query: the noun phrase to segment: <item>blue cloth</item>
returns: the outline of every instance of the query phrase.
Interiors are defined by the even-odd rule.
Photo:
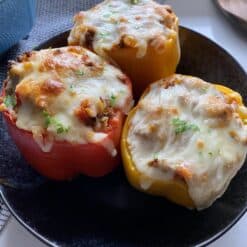
[[[35,12],[36,0],[0,0],[0,55],[16,43],[27,35],[31,29],[33,25],[35,16]]]

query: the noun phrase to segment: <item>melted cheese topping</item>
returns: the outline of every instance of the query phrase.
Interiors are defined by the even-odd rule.
[[[128,79],[121,71],[105,62],[104,60],[86,49],[79,47],[66,47],[62,48],[29,52],[19,58],[19,62],[13,62],[10,69],[6,87],[6,93],[16,95],[17,103],[17,107],[7,106],[16,120],[16,124],[18,128],[32,132],[35,140],[41,146],[42,150],[47,152],[51,149],[53,140],[65,141],[82,144],[90,142],[99,142],[107,137],[107,130],[109,122],[115,111],[128,112],[131,106],[132,97],[130,87],[126,83]],[[104,143],[108,143],[109,152],[116,156],[115,145],[108,140],[104,140]]]
[[[203,81],[194,77],[175,75],[168,79],[152,84],[149,91],[139,102],[134,115],[131,121],[127,139],[132,159],[138,170],[142,173],[150,177],[161,180],[182,179],[187,183],[190,196],[199,210],[208,207],[219,197],[223,194],[233,177],[242,166],[246,157],[247,147],[247,126],[244,125],[244,120],[240,118],[239,110],[243,111],[244,106],[239,106],[236,101],[217,90],[215,85]]]
[[[117,46],[137,48],[137,57],[143,57],[145,54],[149,43],[156,48],[157,52],[162,52],[165,48],[165,41],[170,37],[177,34],[177,27],[178,19],[169,6],[165,5],[161,5],[151,0],[107,0],[87,11],[82,11],[74,17],[75,24],[68,39],[69,44],[76,45],[82,45],[93,49],[98,54],[102,56],[106,56],[105,51]]]

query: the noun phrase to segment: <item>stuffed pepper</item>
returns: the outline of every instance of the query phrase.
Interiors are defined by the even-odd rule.
[[[241,96],[236,92],[224,86],[208,83],[198,78],[180,75],[174,75],[152,84],[144,93],[138,104],[130,113],[125,123],[121,143],[123,161],[128,180],[137,189],[153,195],[163,196],[176,203],[189,208],[205,209],[224,193],[233,178],[244,163],[247,150],[247,110],[243,104]]]
[[[134,93],[137,97],[141,94],[148,84],[152,82],[174,73],[180,57],[180,50],[178,34],[178,18],[172,10],[170,6],[165,5],[161,5],[151,0],[107,0],[92,8],[86,11],[79,12],[74,18],[75,24],[69,35],[68,42],[71,45],[82,45],[92,50],[101,56],[106,57],[116,62],[119,66],[131,79],[134,85]]]
[[[70,179],[81,173],[93,177],[103,176],[113,170],[119,163],[118,146],[124,117],[131,107],[132,101],[131,83],[127,77],[119,70],[109,64],[93,53],[81,47],[72,47],[68,47],[28,52],[19,57],[17,61],[10,62],[8,76],[3,87],[0,107],[7,125],[10,135],[28,163],[42,174],[50,178],[59,180]]]

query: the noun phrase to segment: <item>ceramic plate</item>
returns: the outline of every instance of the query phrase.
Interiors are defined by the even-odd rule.
[[[29,230],[36,236],[49,245],[67,246],[71,247],[86,246],[177,246],[206,245],[221,235],[233,225],[243,215],[247,208],[247,163],[243,166],[231,183],[226,193],[209,208],[201,212],[191,211],[171,203],[162,198],[152,197],[139,192],[128,185],[121,166],[113,173],[103,178],[95,179],[81,176],[70,182],[55,182],[49,181],[40,176],[28,166],[10,140],[6,131],[2,131],[0,142],[0,173],[4,178],[4,182],[12,186],[1,186],[1,194],[5,202],[15,217]],[[182,53],[181,61],[178,68],[178,73],[188,74],[201,77],[207,81],[220,82],[240,92],[246,100],[247,96],[247,76],[241,67],[227,52],[205,37],[185,28],[181,28],[180,34]],[[57,47],[66,45],[67,31],[42,44],[37,48]],[[3,124],[1,119],[1,129]]]

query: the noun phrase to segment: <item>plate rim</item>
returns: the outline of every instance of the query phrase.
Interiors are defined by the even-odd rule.
[[[55,247],[59,246],[58,245],[40,234],[40,233],[35,230],[30,226],[16,213],[15,209],[11,207],[4,193],[4,185],[0,185],[0,196],[7,207],[11,213],[12,216],[28,231],[35,237],[48,246]],[[182,25],[179,25],[179,29],[185,30],[190,32],[203,38],[208,40],[211,44],[215,46],[219,49],[233,61],[239,68],[242,72],[246,78],[246,84],[247,82],[247,72],[240,63],[236,60],[232,54],[209,37],[197,31]],[[230,223],[217,233],[206,240],[195,245],[199,247],[206,246],[212,243],[218,239],[222,236],[234,226],[243,216],[247,211],[247,206],[245,206],[245,208],[233,219],[231,223]],[[61,36],[70,31],[70,29],[65,29],[65,30],[53,36],[48,39],[43,41],[32,49],[33,50],[41,49],[42,45],[43,46],[49,41],[55,38],[59,38],[59,36]],[[57,47],[52,47],[55,48]]]

